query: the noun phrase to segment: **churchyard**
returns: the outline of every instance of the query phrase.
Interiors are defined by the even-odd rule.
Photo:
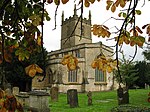
[[[58,99],[58,101],[51,101],[51,99],[49,100],[49,104],[51,112],[111,112],[111,109],[118,106],[117,96],[117,92],[115,91],[109,91],[105,92],[92,92],[92,105],[88,106],[88,100],[87,93],[78,93],[78,102],[79,106],[75,108],[70,108],[70,106],[71,105],[67,104],[67,95],[63,93],[60,93]],[[149,108],[150,104],[147,100],[149,96],[148,97],[149,90],[147,89],[131,89],[133,90],[129,90],[129,100],[130,100],[128,105],[123,105],[124,109],[125,107],[126,109],[130,107],[131,106],[135,106],[132,108],[140,108],[138,107],[145,108]],[[126,111],[125,108],[124,111],[122,112],[126,112]],[[150,111],[145,111],[148,112]],[[115,112],[117,112],[116,110]],[[145,112],[144,110],[143,112]]]
[[[129,103],[127,104],[118,105],[118,103],[117,90],[109,91],[90,92],[80,93],[75,89],[71,89],[66,92],[68,93],[59,93],[57,87],[53,87],[49,90],[35,90],[28,92],[19,92],[19,88],[17,87],[13,87],[12,92],[9,88],[5,90],[5,97],[2,93],[2,89],[1,92],[1,103],[2,109],[1,107],[1,112],[7,112],[6,109],[11,111],[12,112],[63,112],[150,112],[150,107],[149,109],[150,101],[150,93],[148,88],[146,89],[130,89],[129,92]],[[14,102],[18,101],[17,102],[17,103]]]

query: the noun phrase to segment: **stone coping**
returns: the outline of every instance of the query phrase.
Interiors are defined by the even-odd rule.
[[[28,92],[29,95],[38,96],[49,96],[50,94],[45,92],[39,91],[32,91]]]

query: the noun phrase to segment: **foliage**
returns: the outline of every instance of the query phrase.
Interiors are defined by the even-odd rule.
[[[72,55],[68,55],[70,54],[66,55],[65,55],[62,60],[62,62],[61,60],[62,65],[67,65],[67,66],[69,70],[73,70],[77,69],[78,63],[78,59]]]
[[[49,21],[50,19],[49,15],[48,17],[48,13],[44,8],[44,6],[45,2],[41,2],[41,0],[22,0],[24,1],[16,0],[11,0],[13,1],[7,0],[1,0],[0,9],[0,30],[1,28],[0,35],[0,64],[2,64],[2,66],[6,65],[8,63],[14,63],[14,60],[16,60],[16,56],[21,63],[30,59],[32,55],[32,54],[39,53],[43,52],[43,56],[44,55],[43,40],[43,32],[39,29],[40,27],[43,28],[43,25],[45,20]],[[33,64],[35,63],[30,63]]]
[[[28,60],[20,61],[19,60],[15,55],[13,52],[13,56],[12,54],[13,59],[11,63],[5,63],[3,69],[4,67],[4,71],[6,79],[6,80],[14,86],[18,86],[20,89],[20,90],[24,91],[28,88],[26,88],[26,83],[30,83],[30,82],[33,77],[32,77],[27,74],[26,75],[25,68],[28,66],[34,64],[32,63],[37,64],[38,64],[40,68],[42,68],[43,69],[46,63],[47,66],[47,62],[45,63],[43,62],[43,58],[40,58],[44,55],[41,53],[37,53],[31,54],[30,58]],[[46,49],[44,49],[44,53],[45,57],[44,58],[48,57],[47,56],[47,52]],[[2,68],[2,65],[0,65],[0,68]],[[40,73],[35,74],[38,75],[38,74],[41,75]],[[2,81],[2,78],[1,79]]]
[[[119,106],[112,109],[111,108],[111,112],[149,112],[150,110],[150,108],[141,107],[137,106],[127,105],[121,105]]]
[[[58,102],[51,102],[51,99],[50,101],[50,105],[51,111],[58,112],[76,112],[106,112],[110,112],[110,110],[118,105],[117,98],[117,92],[115,91],[105,91],[105,92],[100,91],[98,92],[92,92],[92,100],[93,104],[92,106],[88,106],[88,100],[87,93],[78,93],[78,97],[79,107],[77,108],[70,108],[70,107],[67,103],[67,95],[62,93],[59,94],[59,98]],[[130,90],[129,89],[130,99],[130,106],[143,107],[149,108],[149,103],[147,101],[149,90],[142,89],[132,90],[134,89]]]
[[[103,55],[99,55],[92,63],[91,66],[93,69],[98,68],[100,70],[105,71],[103,72],[108,71],[106,72],[110,73],[116,68],[117,64],[116,60],[114,60],[110,58],[106,59],[107,58]]]
[[[117,82],[121,82],[126,85],[127,88],[134,84],[137,79],[139,78],[138,73],[138,69],[136,69],[134,63],[129,61],[130,60],[126,60],[124,57],[123,55],[123,59],[119,66],[120,70],[121,79],[119,75],[118,76],[118,71],[116,70],[114,70],[114,75],[117,81]]]
[[[149,81],[150,77],[150,70],[149,69],[150,65],[147,63],[145,62],[147,61],[138,61],[140,62],[136,62],[135,67],[137,70],[138,68],[138,74],[139,78],[137,80],[135,84],[140,87],[144,88],[145,86],[145,84],[150,84],[150,79]]]
[[[8,92],[1,90],[0,91],[0,111],[3,112],[15,112],[15,111],[19,112],[23,112],[23,108],[20,102],[18,101],[17,100],[14,95],[10,95],[6,93]]]
[[[144,52],[143,50],[143,54],[146,60],[150,61],[150,49],[148,47]]]

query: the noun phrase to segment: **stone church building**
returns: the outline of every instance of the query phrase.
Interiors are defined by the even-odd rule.
[[[89,16],[87,20],[87,18],[81,19],[76,13],[76,6],[74,10],[74,15],[71,17],[64,19],[64,13],[62,13],[62,17],[61,36],[61,46],[60,50],[53,51],[48,53],[48,59],[47,74],[45,79],[44,82],[38,82],[38,85],[36,81],[37,80],[33,80],[33,89],[37,89],[35,88],[41,89],[41,86],[37,86],[39,85],[43,85],[46,87],[51,87],[56,86],[59,88],[59,92],[63,92],[66,93],[68,89],[77,89],[78,92],[95,91],[103,91],[110,90],[116,86],[116,85],[113,79],[113,75],[112,73],[102,72],[103,71],[97,69],[93,69],[91,66],[92,61],[98,56],[102,54],[107,57],[111,57],[113,53],[113,49],[106,46],[101,43],[103,42],[93,43],[92,44],[91,25],[91,14],[89,11]],[[78,66],[77,70],[69,71],[66,65],[62,65],[61,62],[64,55],[66,55],[67,54],[73,54],[73,56],[77,57],[78,61]]]

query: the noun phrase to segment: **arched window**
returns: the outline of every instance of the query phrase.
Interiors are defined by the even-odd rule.
[[[95,70],[95,82],[106,82],[106,78],[105,73],[104,71],[100,70],[97,68]]]
[[[70,70],[68,73],[68,82],[77,82],[77,70]]]

